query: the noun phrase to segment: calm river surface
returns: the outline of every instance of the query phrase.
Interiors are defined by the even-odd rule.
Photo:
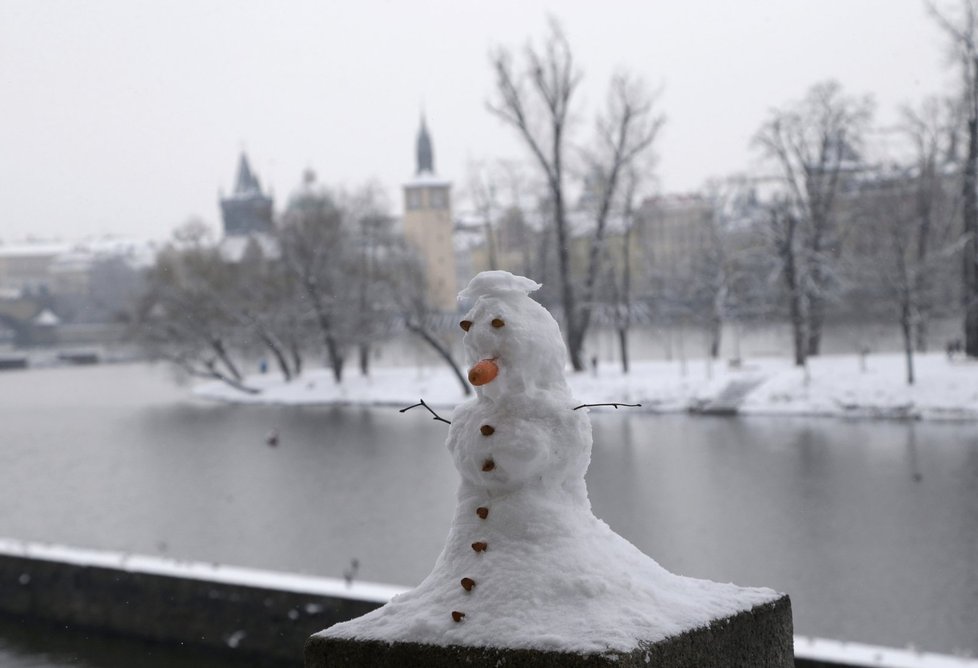
[[[394,409],[257,407],[224,406],[192,399],[161,367],[126,365],[0,373],[0,536],[339,577],[352,558],[360,559],[360,579],[412,586],[427,574],[444,541],[452,513],[457,478],[444,445],[446,427],[419,412],[400,414]],[[792,595],[796,633],[943,652],[978,652],[978,425],[781,418],[714,418],[617,412],[592,415],[595,443],[588,483],[595,514],[670,570],[693,576],[775,588]],[[0,622],[0,666],[115,666],[127,650],[63,634],[54,641]],[[195,665],[192,659],[163,658],[160,665]],[[279,447],[266,446],[267,433],[278,431]]]

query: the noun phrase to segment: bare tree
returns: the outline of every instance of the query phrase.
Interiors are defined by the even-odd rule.
[[[283,217],[278,236],[284,264],[292,273],[319,330],[335,382],[341,382],[346,354],[353,335],[349,314],[353,311],[354,283],[348,279],[353,272],[356,254],[350,252],[352,246],[346,212],[341,208],[335,195],[316,187],[308,174],[303,189],[293,197]]]
[[[966,243],[963,253],[962,298],[965,314],[964,320],[965,352],[970,357],[978,357],[978,0],[960,0],[960,13],[956,16],[938,9],[934,3],[927,0],[926,5],[932,17],[948,37],[953,58],[958,63],[962,79],[961,94],[967,119],[967,152],[964,163],[962,183],[962,211],[963,227]]]
[[[664,122],[664,116],[656,110],[654,97],[643,82],[621,71],[613,77],[608,92],[606,112],[597,119],[595,147],[586,154],[594,220],[594,228],[589,247],[586,273],[580,301],[580,311],[574,337],[569,335],[569,348],[580,350],[591,322],[597,282],[605,255],[604,246],[608,224],[624,178],[627,193],[624,207],[626,236],[630,236],[631,220],[639,175],[635,167],[639,159],[649,151]],[[624,329],[619,327],[619,338]]]
[[[440,314],[430,303],[423,278],[424,274],[422,260],[415,250],[404,244],[393,244],[390,249],[382,271],[378,273],[378,279],[384,283],[393,313],[398,317],[406,329],[419,338],[427,345],[449,366],[466,396],[470,395],[472,391],[464,375],[453,357],[450,345],[438,334],[439,330],[444,331],[446,325],[455,326],[454,322],[449,323],[444,314]]]
[[[353,228],[351,232],[355,258],[350,277],[356,283],[355,316],[355,327],[359,367],[362,375],[368,375],[371,345],[390,334],[390,323],[385,310],[380,266],[394,242],[393,222],[382,186],[375,182],[370,182],[357,190],[343,205],[348,210]]]
[[[517,130],[545,177],[556,240],[561,302],[569,355],[574,371],[585,369],[582,355],[584,340],[592,318],[596,286],[601,275],[607,225],[623,171],[651,146],[663,122],[654,105],[654,98],[641,81],[621,72],[613,78],[608,95],[607,110],[598,120],[596,145],[587,157],[593,207],[593,229],[583,281],[578,294],[572,275],[570,246],[571,232],[568,222],[566,195],[566,153],[569,143],[567,131],[571,113],[571,99],[582,77],[575,67],[569,44],[556,20],[551,20],[550,32],[541,53],[529,45],[525,51],[525,71],[517,72],[509,50],[498,49],[491,58],[496,77],[496,101],[488,106],[493,113]]]
[[[906,106],[902,110],[901,132],[912,147],[912,162],[908,176],[913,192],[913,210],[914,220],[910,223],[915,235],[913,254],[915,264],[920,267],[928,267],[928,259],[937,244],[947,243],[952,235],[951,221],[961,202],[948,187],[957,168],[957,151],[961,106],[950,100],[928,98],[917,107]],[[933,271],[918,271],[912,290],[918,297],[918,315],[915,334],[915,349],[921,353],[927,350],[928,319],[937,306],[933,281],[937,279]]]
[[[483,231],[487,255],[487,269],[492,270],[500,269],[500,265],[497,256],[497,237],[494,226],[494,217],[499,211],[496,181],[489,167],[484,163],[470,162],[468,166],[468,194],[478,216],[482,219]]]
[[[914,361],[915,335],[925,307],[933,300],[932,292],[938,288],[937,277],[953,256],[961,250],[964,240],[951,234],[950,219],[943,221],[932,216],[920,216],[920,176],[914,166],[870,175],[863,179],[860,198],[864,214],[862,222],[873,231],[873,242],[869,256],[861,259],[860,272],[869,284],[875,283],[884,303],[894,311],[901,330],[906,363],[907,384],[915,383]]]
[[[285,381],[290,381],[302,372],[302,340],[303,328],[295,282],[283,269],[276,252],[269,256],[254,236],[248,240],[241,258],[224,258],[226,269],[233,277],[222,294],[215,294],[215,303],[230,321],[237,323],[243,331],[250,333],[264,350],[271,354]]]
[[[583,339],[582,333],[578,331],[577,302],[571,279],[570,254],[570,235],[565,197],[567,134],[572,99],[582,77],[575,65],[569,44],[559,24],[551,17],[549,33],[541,52],[529,44],[524,51],[525,68],[518,71],[511,51],[502,47],[491,54],[491,64],[496,77],[496,101],[488,105],[490,111],[517,130],[545,177],[552,211],[553,226],[556,236],[561,297],[566,335],[569,342]],[[584,369],[580,348],[568,347],[573,368],[579,371]]]
[[[619,355],[623,373],[628,374],[630,367],[629,342],[629,332],[632,324],[633,296],[632,288],[633,278],[632,274],[633,236],[635,220],[636,198],[641,177],[638,170],[633,164],[625,171],[622,195],[622,210],[623,228],[621,238],[621,263],[609,263],[610,281],[614,297],[614,322],[619,345]],[[620,272],[616,273],[615,264],[620,264]]]
[[[216,248],[208,243],[201,225],[192,222],[177,231],[175,242],[160,252],[155,265],[147,271],[146,291],[139,303],[133,327],[134,337],[152,357],[169,361],[189,376],[220,381],[243,392],[256,393],[256,389],[246,384],[234,351],[242,346],[240,329],[220,301],[227,294],[234,279],[231,266],[224,262]]]
[[[766,231],[771,246],[777,259],[777,274],[781,277],[788,302],[790,325],[791,323],[794,358],[795,366],[806,366],[808,354],[809,299],[811,292],[806,285],[808,278],[806,271],[808,266],[803,260],[803,252],[800,231],[800,222],[795,208],[786,198],[777,198],[767,206],[767,222]]]
[[[756,212],[749,202],[753,196],[753,187],[744,177],[735,176],[724,179],[712,179],[706,183],[704,195],[709,204],[710,214],[706,222],[706,233],[702,247],[693,259],[695,267],[690,278],[698,297],[697,302],[703,304],[707,330],[709,334],[709,356],[715,359],[719,358],[724,324],[736,317],[736,312],[742,309],[751,296],[744,293],[744,275],[755,249],[744,239]]]
[[[534,243],[539,236],[539,230],[532,228],[528,220],[527,193],[540,190],[530,181],[521,164],[511,160],[498,160],[496,163],[495,178],[499,185],[496,192],[503,195],[504,208],[497,226],[498,246],[501,254],[508,256],[511,270],[542,282],[544,276],[534,276],[536,266],[533,261]]]
[[[779,180],[784,190],[784,196],[779,202],[778,227],[790,222],[792,243],[802,240],[804,253],[791,261],[806,275],[806,356],[818,354],[827,299],[839,282],[837,273],[842,237],[836,206],[844,178],[860,161],[864,133],[871,119],[873,106],[870,97],[857,98],[845,95],[837,82],[829,81],[814,85],[801,102],[773,110],[754,138],[754,142],[777,167]],[[805,266],[796,263],[799,258]]]

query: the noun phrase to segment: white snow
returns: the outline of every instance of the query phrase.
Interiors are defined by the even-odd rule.
[[[5,245],[0,243],[0,257],[5,258],[32,257],[54,256],[71,251],[72,246],[70,244],[58,242],[43,242],[29,243],[30,242]]]
[[[451,181],[440,177],[427,170],[413,176],[403,184],[407,187],[438,186],[447,186],[451,185]]]
[[[270,235],[262,232],[254,232],[249,234],[225,236],[218,242],[218,250],[224,261],[238,263],[242,260],[251,243],[255,243],[265,259],[274,259],[280,257],[281,251],[277,239]]]
[[[942,352],[915,356],[917,383],[907,386],[902,354],[870,354],[863,372],[857,355],[812,357],[807,384],[804,372],[786,359],[766,358],[746,360],[740,368],[730,368],[724,363],[696,359],[687,361],[685,374],[680,361],[643,361],[633,363],[629,375],[622,374],[618,365],[605,362],[595,376],[591,371],[567,375],[572,393],[586,403],[622,402],[643,404],[641,409],[621,409],[663,412],[680,411],[705,404],[721,395],[730,383],[754,380],[760,383],[749,392],[740,408],[741,414],[870,417],[904,417],[951,420],[978,420],[978,364],[959,359],[949,360]],[[245,395],[219,383],[205,383],[194,390],[200,396],[227,402],[293,404],[361,404],[407,406],[423,398],[430,406],[453,407],[466,399],[447,366],[428,368],[406,367],[373,367],[369,377],[347,372],[341,386],[336,386],[328,370],[307,371],[302,378],[287,384],[273,374],[248,378],[250,384],[263,390],[259,395]]]
[[[61,545],[21,541],[8,538],[0,538],[0,555],[19,557],[84,566],[118,569],[127,572],[157,575],[227,584],[375,602],[383,602],[406,590],[399,586],[356,581],[351,584],[342,579],[182,560],[114,551],[94,550]],[[25,574],[20,579],[21,584],[28,584],[31,578]]]
[[[43,309],[33,320],[33,324],[40,326],[55,326],[61,323],[60,318],[49,309]]]
[[[837,641],[796,635],[794,639],[794,649],[796,658],[833,664],[886,668],[978,668],[978,659],[959,657],[907,650],[903,650],[859,643]]]
[[[750,414],[798,414],[867,417],[907,417],[931,419],[978,419],[978,363],[961,359],[949,359],[942,354],[915,355],[916,383],[912,386],[906,384],[904,358],[899,354],[869,356],[864,372],[857,356],[816,358],[811,360],[810,380],[806,382],[804,371],[794,367],[772,368],[764,383],[750,393],[741,411]]]
[[[770,589],[741,587],[673,575],[593,516],[584,480],[591,453],[591,430],[587,410],[572,410],[578,404],[564,378],[566,353],[558,326],[549,313],[525,294],[540,286],[502,271],[477,275],[460,296],[475,303],[463,319],[463,342],[469,367],[490,359],[498,368],[498,377],[476,388],[477,396],[458,407],[452,416],[447,445],[461,477],[456,511],[447,542],[431,573],[418,587],[370,613],[320,632],[325,636],[452,645],[549,649],[586,653],[634,650],[642,641],[654,642],[777,599],[780,595]]]
[[[123,259],[131,267],[137,269],[149,267],[154,263],[158,244],[153,241],[120,237],[105,236],[101,237],[91,237],[71,242],[29,242],[10,244],[0,244],[0,258],[16,259],[21,258],[52,260],[51,271],[56,272],[74,272],[86,269],[96,261],[111,258]]]

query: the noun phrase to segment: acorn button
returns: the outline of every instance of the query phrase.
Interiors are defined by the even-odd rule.
[[[478,541],[471,545],[472,549],[477,552],[484,552],[487,548],[487,543],[483,541]]]
[[[476,514],[482,519],[486,519],[489,513],[489,509],[486,507],[480,507],[476,509]]]
[[[452,618],[455,622],[461,622],[465,616],[465,613],[457,611],[453,611],[451,614]]]
[[[465,591],[471,591],[475,585],[475,581],[470,578],[466,577],[461,579],[461,585]]]
[[[492,435],[495,430],[493,426],[487,425],[482,425],[480,428],[482,435],[487,436]]]
[[[481,470],[484,472],[488,472],[492,471],[495,467],[495,462],[491,459],[486,459],[483,464]]]

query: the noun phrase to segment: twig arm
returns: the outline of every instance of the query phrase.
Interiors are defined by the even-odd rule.
[[[573,410],[577,410],[583,408],[590,407],[613,406],[616,410],[620,407],[641,407],[641,404],[610,403],[599,403],[597,404],[583,404],[575,407]]]
[[[399,410],[400,413],[403,413],[411,409],[421,406],[428,410],[433,416],[434,420],[443,422],[447,424],[451,424],[450,421],[445,419],[440,416],[429,406],[422,399],[418,403]]]

